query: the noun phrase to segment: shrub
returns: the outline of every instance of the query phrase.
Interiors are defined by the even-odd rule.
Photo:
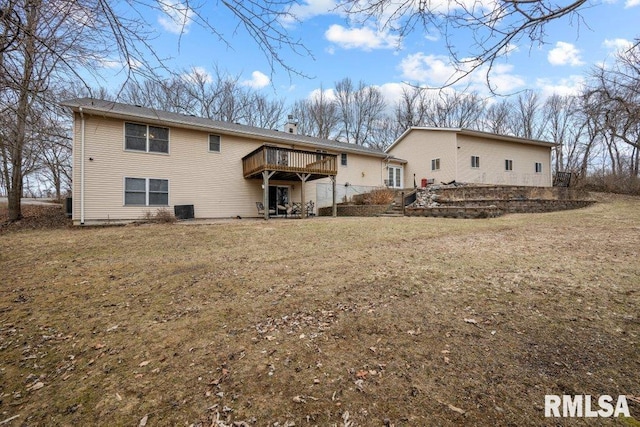
[[[369,194],[365,194],[363,200],[364,204],[373,205],[385,205],[389,204],[393,201],[395,194],[393,190],[386,188],[373,189]]]
[[[177,222],[177,219],[169,209],[165,208],[160,208],[154,213],[150,211],[147,211],[144,216],[144,219],[149,222],[156,223],[173,223]]]
[[[585,190],[590,191],[614,193],[633,195],[640,195],[640,178],[633,176],[626,175],[624,176],[618,176],[610,174],[594,174],[588,176],[582,181],[579,183],[578,187]]]

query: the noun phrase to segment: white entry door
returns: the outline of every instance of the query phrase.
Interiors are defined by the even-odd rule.
[[[395,188],[402,188],[402,184],[403,180],[402,177],[403,171],[402,167],[392,166],[388,166],[388,187]]]

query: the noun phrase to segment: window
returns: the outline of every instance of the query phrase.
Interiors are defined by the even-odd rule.
[[[512,171],[513,169],[513,161],[511,160],[506,159],[505,162],[505,170],[508,171]]]
[[[402,180],[402,168],[393,166],[388,166],[388,175],[387,186],[394,188],[401,188]]]
[[[125,123],[125,149],[130,150],[148,152],[169,153],[169,129],[167,128],[131,123]]]
[[[538,173],[542,173],[542,163],[538,162],[536,162],[535,165],[535,172]]]
[[[440,168],[440,158],[436,158],[438,159],[432,159],[431,162],[431,169],[432,171],[439,170]]]
[[[341,165],[343,166],[347,166],[347,153],[341,153]]]
[[[168,206],[168,180],[164,179],[134,178],[125,178],[125,189],[124,200],[125,206]]]
[[[221,137],[218,135],[209,135],[209,152],[215,152],[219,153],[221,150]]]
[[[480,168],[480,157],[478,156],[471,156],[471,167],[474,168]]]

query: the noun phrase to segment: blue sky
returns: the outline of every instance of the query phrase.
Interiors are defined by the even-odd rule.
[[[272,72],[269,63],[252,38],[236,27],[237,22],[231,13],[219,2],[206,3],[197,11],[214,24],[231,46],[226,45],[196,23],[190,10],[179,16],[165,14],[160,10],[147,10],[145,17],[157,37],[151,41],[161,56],[173,58],[165,63],[171,68],[187,72],[192,69],[211,74],[215,66],[231,75],[240,76],[241,82],[274,97],[292,101],[308,97],[321,87],[331,89],[335,82],[345,77],[379,87],[390,103],[395,102],[406,83],[433,86],[442,85],[453,73],[443,39],[436,31],[425,31],[420,27],[401,41],[392,33],[377,29],[373,23],[363,24],[349,22],[345,16],[331,11],[335,6],[335,0],[302,0],[290,11],[298,16],[298,20],[283,23],[293,38],[298,38],[314,56],[300,56],[283,49],[280,53],[290,66],[312,77],[306,78],[290,74],[278,67]],[[502,93],[511,93],[525,89],[536,90],[546,97],[552,93],[568,94],[577,92],[589,68],[610,58],[616,50],[628,45],[634,38],[639,36],[640,0],[607,0],[599,3],[590,3],[581,10],[582,19],[563,18],[546,26],[545,44],[528,44],[527,40],[521,40],[511,46],[511,53],[495,65],[490,82]],[[484,71],[480,70],[457,85],[457,89],[468,88],[487,94]],[[455,47],[463,51],[469,44],[466,33],[454,34]],[[179,0],[168,0],[180,6]]]

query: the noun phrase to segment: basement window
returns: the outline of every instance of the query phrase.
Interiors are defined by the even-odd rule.
[[[508,159],[506,159],[505,162],[505,170],[508,171],[512,171],[513,169],[513,161]]]
[[[126,177],[125,181],[124,202],[125,206],[168,206],[168,193],[169,187],[168,180],[164,179],[138,178],[130,178]]]

